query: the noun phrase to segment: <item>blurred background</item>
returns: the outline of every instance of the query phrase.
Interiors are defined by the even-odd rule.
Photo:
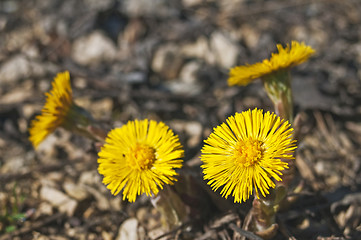
[[[201,177],[199,154],[204,140],[214,127],[235,113],[257,107],[273,111],[272,106],[259,79],[246,87],[227,87],[228,68],[239,65],[261,61],[276,51],[276,43],[287,44],[293,40],[302,41],[314,48],[317,54],[307,62],[292,69],[295,111],[302,119],[302,138],[299,142],[297,161],[300,177],[305,183],[305,191],[289,211],[279,214],[280,229],[276,239],[287,239],[293,236],[298,239],[330,237],[326,239],[360,238],[361,229],[361,150],[361,0],[273,0],[102,0],[0,0],[0,239],[236,239],[240,237],[227,226],[232,222],[242,222],[248,209],[229,212],[212,202],[210,217],[174,232],[164,232],[159,221],[159,213],[151,207],[148,198],[140,198],[133,205],[121,201],[121,196],[113,197],[101,182],[102,178],[97,172],[96,149],[91,141],[59,129],[45,140],[36,152],[27,138],[29,123],[40,112],[45,100],[44,93],[50,89],[52,80],[57,72],[68,70],[71,76],[74,97],[77,103],[92,113],[95,119],[107,130],[120,126],[129,120],[149,118],[167,123],[180,137],[185,149],[185,162]]]

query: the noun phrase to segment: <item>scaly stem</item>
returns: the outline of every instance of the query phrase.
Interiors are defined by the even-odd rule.
[[[106,136],[107,135],[105,130],[99,127],[89,112],[75,104],[73,104],[69,110],[63,125],[64,128],[70,131],[99,142],[104,143]]]
[[[276,223],[276,214],[280,207],[280,203],[286,200],[287,191],[290,183],[294,176],[295,168],[293,161],[287,161],[289,168],[283,171],[283,181],[276,184],[276,188],[270,189],[270,193],[265,197],[260,196],[260,197],[254,199],[252,209],[250,213],[251,215],[251,226],[250,226],[255,233],[265,239],[269,239],[276,235],[278,227]],[[283,119],[289,121],[292,125],[293,121],[293,102],[291,84],[291,77],[287,68],[273,73],[263,77],[262,78],[266,92],[274,104],[276,114]]]
[[[286,69],[287,70],[282,70],[263,77],[262,80],[267,93],[270,98],[274,104],[275,108],[275,113],[283,119],[288,120],[292,125],[293,121],[293,99],[291,85],[291,79],[290,72]]]
[[[275,113],[283,119],[289,121],[289,123],[293,124],[293,99],[291,85],[291,78],[290,73],[288,69],[284,69],[273,73],[263,77],[262,80],[264,84],[265,89],[268,95],[274,104],[275,109]],[[287,189],[295,175],[295,165],[294,160],[282,160],[287,162],[289,168],[282,171],[283,175],[283,181],[276,184],[278,185],[284,185]]]
[[[159,211],[161,215],[162,223],[165,229],[170,230],[174,228],[182,225],[185,221],[187,217],[187,213],[185,205],[177,194],[166,184],[163,189],[159,191],[158,195],[153,197],[151,200],[151,202],[155,208]]]
[[[270,193],[264,197],[260,196],[259,198],[254,198],[252,209],[250,213],[251,215],[251,228],[256,234],[265,239],[270,239],[275,236],[276,232],[277,232],[278,226],[276,223],[276,214],[280,206],[280,202],[286,197],[287,191],[285,187],[281,186],[274,189],[270,189]]]

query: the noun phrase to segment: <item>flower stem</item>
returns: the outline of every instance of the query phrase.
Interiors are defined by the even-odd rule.
[[[85,108],[80,107],[75,104],[73,104],[69,110],[69,111],[63,125],[64,128],[72,132],[74,132],[82,136],[89,138],[98,142],[104,143],[106,136],[106,131],[99,126],[95,121],[89,112],[84,109]]]
[[[177,194],[166,184],[163,189],[159,191],[158,195],[151,198],[151,202],[156,209],[160,212],[161,216],[162,223],[165,229],[170,230],[174,228],[182,225],[185,221],[187,217],[187,213],[185,205]]]
[[[280,207],[280,203],[286,197],[287,191],[285,187],[281,186],[274,189],[270,189],[270,193],[265,197],[260,196],[259,198],[255,198],[253,202],[252,209],[250,213],[251,215],[251,229],[259,236],[265,239],[269,239],[275,236],[277,232],[278,226],[276,222],[276,213]]]
[[[292,125],[293,121],[293,99],[291,85],[291,79],[290,72],[286,69],[287,70],[282,70],[266,76],[262,78],[266,92],[274,104],[275,108],[275,113],[283,119],[288,120]]]
[[[295,169],[294,161],[283,159],[283,161],[287,161],[289,168],[282,171],[283,174],[282,181],[276,182],[276,189],[270,189],[270,193],[266,197],[254,198],[251,214],[251,226],[256,234],[265,239],[269,239],[276,235],[278,227],[276,223],[276,214],[280,207],[280,203],[284,204],[287,199],[286,197],[289,185],[294,177]],[[263,77],[262,78],[266,92],[274,104],[275,112],[278,116],[292,124],[293,122],[293,99],[291,85],[291,76],[287,68],[273,73]]]

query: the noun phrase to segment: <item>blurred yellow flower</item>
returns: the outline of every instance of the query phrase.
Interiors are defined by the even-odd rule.
[[[37,116],[31,123],[29,131],[30,134],[29,139],[32,143],[35,148],[51,133],[58,127],[63,125],[67,117],[69,110],[73,105],[71,84],[70,83],[70,77],[69,72],[65,71],[66,72],[58,73],[57,75],[52,83],[52,88],[49,92],[45,94],[47,98],[44,106],[41,112],[41,115]]]
[[[315,50],[311,47],[304,44],[296,41],[292,41],[291,47],[287,44],[286,48],[283,48],[281,44],[277,44],[278,53],[272,53],[270,60],[266,59],[261,62],[256,63],[251,65],[247,64],[242,66],[238,66],[230,69],[228,81],[228,86],[239,85],[245,85],[249,84],[252,80],[268,75],[281,70],[287,69],[304,62],[311,56],[315,53]]]
[[[98,161],[99,165],[98,170],[100,174],[104,175],[103,183],[110,189],[112,194],[117,195],[123,188],[123,201],[127,198],[130,202],[134,202],[137,196],[145,193],[149,196],[158,194],[160,188],[162,189],[164,184],[172,184],[177,174],[174,169],[182,167],[182,159],[184,151],[177,135],[174,135],[173,131],[166,125],[162,122],[157,123],[155,120],[140,120],[130,121],[125,125],[120,128],[114,129],[109,132],[104,145],[98,155],[99,157]]]
[[[212,188],[215,191],[222,186],[221,195],[226,198],[231,194],[234,198],[234,202],[246,201],[252,193],[254,187],[257,197],[259,197],[259,190],[264,197],[269,193],[269,187],[275,188],[274,180],[281,181],[281,171],[289,166],[280,159],[294,159],[293,153],[296,148],[295,142],[292,138],[293,130],[288,122],[281,120],[278,116],[273,113],[268,112],[263,115],[263,110],[254,109],[243,112],[230,117],[223,123],[219,126],[217,126],[205,142],[202,152],[201,159],[204,163],[201,167],[203,168],[204,178]]]

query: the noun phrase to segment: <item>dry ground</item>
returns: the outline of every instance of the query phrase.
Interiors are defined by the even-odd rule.
[[[249,209],[249,202],[240,206],[221,199],[203,199],[205,213],[172,232],[162,231],[158,212],[152,208],[148,198],[142,197],[132,204],[122,201],[120,196],[113,197],[101,182],[101,176],[97,174],[96,148],[91,141],[59,129],[35,152],[27,138],[29,122],[39,113],[44,102],[44,92],[49,90],[51,81],[57,72],[67,70],[71,73],[74,96],[78,104],[89,110],[107,131],[135,118],[149,118],[164,121],[179,135],[186,152],[184,160],[195,177],[201,179],[199,154],[202,142],[214,127],[236,112],[256,107],[273,110],[259,80],[246,87],[228,87],[226,81],[229,68],[238,64],[251,63],[268,57],[278,43],[289,43],[293,40],[304,41],[317,50],[317,55],[306,63],[292,70],[296,112],[302,116],[302,138],[299,142],[297,162],[299,177],[304,183],[304,189],[289,209],[280,213],[277,220],[280,226],[276,239],[361,239],[361,24],[361,2],[357,0],[277,0],[273,1],[257,0],[152,0],[108,0],[104,1],[86,0],[0,0],[0,239],[240,239],[236,227],[241,225]],[[127,231],[134,235],[125,237]]]

